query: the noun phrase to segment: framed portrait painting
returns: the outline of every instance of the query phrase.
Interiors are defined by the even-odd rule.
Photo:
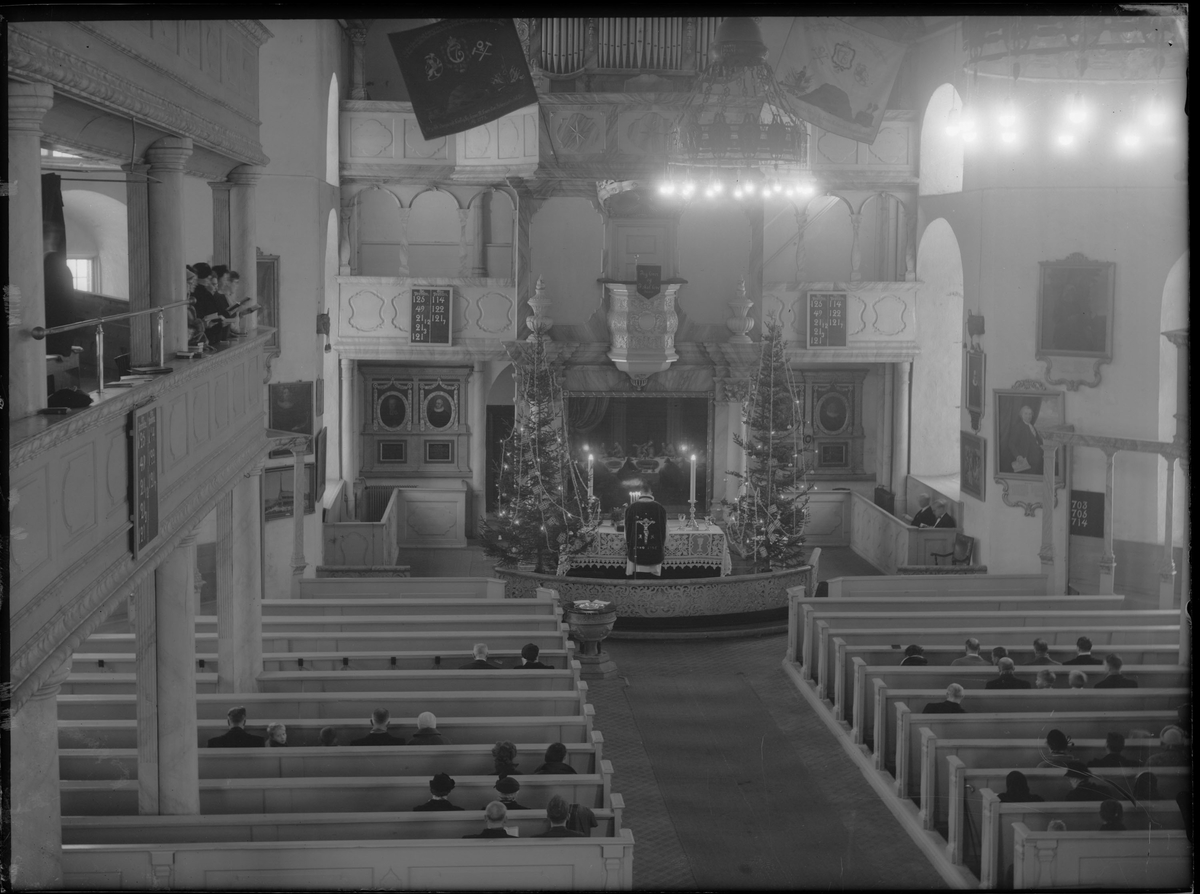
[[[986,492],[986,439],[967,431],[960,431],[960,485],[962,493],[969,495],[980,501],[984,501]]]
[[[310,380],[269,384],[268,428],[272,430],[312,436],[315,432],[314,423],[314,383]]]
[[[262,489],[264,520],[269,521],[293,517],[293,496],[294,466],[286,466],[277,468],[264,470],[262,476]],[[315,510],[315,494],[316,468],[314,463],[305,463],[303,477],[305,488],[303,505],[305,514],[313,514]]]
[[[1058,356],[1093,358],[1111,361],[1113,349],[1113,327],[1115,292],[1115,263],[1090,260],[1076,252],[1062,261],[1040,262],[1037,338],[1037,357]]]
[[[964,406],[969,415],[972,430],[978,434],[985,408],[986,382],[986,356],[982,351],[966,349],[964,353]]]
[[[995,409],[994,436],[996,451],[995,477],[1031,481],[1042,481],[1044,460],[1042,428],[1065,423],[1065,397],[1062,391],[1014,390],[995,390]],[[1058,487],[1064,483],[1065,462],[1064,449],[1060,448],[1055,455],[1055,482]]]

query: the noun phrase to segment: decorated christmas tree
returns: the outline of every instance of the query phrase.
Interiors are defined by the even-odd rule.
[[[796,567],[804,563],[803,533],[808,513],[807,455],[803,443],[804,425],[802,397],[785,359],[782,327],[776,322],[767,324],[761,346],[760,362],[744,412],[749,436],[745,439],[734,434],[734,442],[746,452],[747,472],[729,471],[743,482],[737,501],[732,505],[728,532],[734,545],[744,557],[753,559],[756,572]]]
[[[586,484],[568,452],[561,387],[562,363],[550,355],[540,331],[531,341],[510,343],[506,346],[513,365],[516,388],[515,425],[503,443],[498,473],[498,514],[482,520],[482,535],[486,552],[506,565],[535,564],[538,572],[554,573],[561,559],[586,549],[592,540],[598,519],[597,506],[588,504]]]

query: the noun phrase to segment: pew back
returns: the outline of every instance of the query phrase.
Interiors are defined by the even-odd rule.
[[[302,599],[314,598],[321,599],[346,598],[352,599],[371,598],[412,598],[419,599],[442,598],[478,598],[505,599],[505,582],[495,578],[456,577],[357,578],[307,578],[301,580],[299,594]]]
[[[1014,823],[1014,889],[1044,889],[1051,886],[1088,889],[1111,885],[1119,879],[1119,887],[1129,890],[1150,889],[1186,889],[1193,884],[1193,849],[1185,832],[1174,829],[1142,831],[1080,833],[1074,832],[1034,832],[1024,823]]]
[[[900,580],[892,576],[845,576],[829,580],[829,598],[834,599],[849,596],[876,595],[923,595],[938,593],[952,595],[1045,595],[1048,591],[1047,578],[1043,575],[1011,575],[988,574],[984,575],[906,575]]]
[[[305,669],[320,671],[340,670],[343,657],[347,658],[351,669],[401,671],[456,669],[472,660],[470,649],[445,651],[429,650],[395,651],[389,650],[330,652],[322,650],[264,653],[263,662],[265,671],[288,671],[298,669],[301,660]],[[73,670],[133,673],[137,670],[134,652],[81,652],[73,656]],[[574,643],[568,640],[564,647],[541,650],[539,661],[557,669],[566,669],[575,658]],[[508,670],[520,663],[520,649],[489,649],[489,658]],[[218,655],[212,651],[199,651],[196,657],[207,671],[219,671]],[[215,648],[215,639],[209,645]]]
[[[553,615],[538,614],[478,615],[423,615],[365,614],[330,615],[276,615],[263,617],[262,624],[264,638],[290,633],[310,635],[367,632],[390,629],[407,633],[452,633],[459,630],[480,630],[487,628],[491,635],[520,631],[556,632],[563,629],[561,618]],[[217,630],[216,616],[201,616],[196,618],[197,633],[211,633]]]
[[[370,631],[322,634],[318,631],[307,633],[284,633],[264,635],[263,644],[264,652],[334,652],[340,656],[349,652],[381,652],[388,655],[398,655],[404,652],[429,652],[436,655],[444,655],[449,652],[467,655],[467,662],[475,643],[484,642],[489,645],[489,658],[493,652],[517,653],[527,643],[533,642],[542,650],[564,650],[566,632],[537,630],[495,632],[489,629],[483,629],[412,633],[377,630]],[[81,651],[88,653],[131,653],[135,651],[133,633],[95,633],[83,644]],[[196,637],[196,654],[217,653],[217,636],[215,632],[197,632]]]
[[[524,598],[519,600],[491,599],[484,597],[401,597],[393,599],[386,597],[346,597],[335,598],[265,599],[261,601],[264,618],[279,615],[292,616],[309,615],[332,616],[362,614],[395,615],[403,616],[469,614],[493,616],[538,614],[554,616],[562,612],[556,600],[543,597]]]

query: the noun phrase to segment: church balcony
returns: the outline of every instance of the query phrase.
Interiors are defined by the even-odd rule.
[[[201,360],[170,360],[171,372],[131,388],[106,388],[103,400],[64,416],[36,416],[11,422],[9,463],[11,672],[13,709],[18,709],[126,596],[136,589],[215,505],[267,452],[263,394],[270,330],[263,330]],[[137,487],[158,497],[145,500],[141,517],[151,520],[137,539],[133,526]],[[140,421],[146,462],[140,475],[133,467],[135,419]]]
[[[873,362],[898,362],[912,359],[919,351],[917,308],[917,292],[922,283],[913,281],[875,282],[763,283],[763,317],[769,319],[777,315],[784,329],[786,350],[808,362],[850,363]]]

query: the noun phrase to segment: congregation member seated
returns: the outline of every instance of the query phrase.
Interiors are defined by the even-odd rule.
[[[991,664],[995,666],[1003,658],[1007,657],[1008,653],[1006,648],[1003,646],[995,646],[991,652]]]
[[[1035,657],[1025,666],[1046,665],[1058,665],[1061,663],[1049,657],[1049,645],[1044,639],[1036,638],[1033,642],[1033,646]]]
[[[932,527],[936,524],[937,518],[933,510],[930,505],[931,501],[931,496],[927,493],[923,493],[918,498],[919,509],[912,519],[911,526],[918,527]]]
[[[1080,636],[1077,640],[1076,644],[1077,652],[1076,656],[1064,662],[1067,665],[1098,665],[1102,663],[1100,659],[1093,657],[1091,653],[1092,645],[1092,641],[1087,636]]]
[[[1060,819],[1050,820],[1047,826],[1047,831],[1052,832],[1067,832],[1067,826],[1066,822]]]
[[[546,812],[550,827],[548,831],[532,837],[586,837],[584,833],[568,829],[566,825],[569,814],[569,808],[565,800],[559,795],[553,795],[547,803]]]
[[[412,745],[446,745],[450,744],[436,728],[436,716],[431,712],[421,712],[417,718],[417,730],[407,744]]]
[[[1072,689],[1085,689],[1087,681],[1087,675],[1083,670],[1074,669],[1069,672],[1069,687]]]
[[[1148,771],[1139,774],[1135,779],[1132,791],[1135,799],[1140,800],[1158,800],[1160,797],[1158,785],[1158,777],[1153,773]]]
[[[511,837],[504,827],[507,811],[504,805],[498,801],[491,801],[485,808],[485,827],[483,832],[461,836],[465,839],[503,838]]]
[[[1118,800],[1108,799],[1100,802],[1099,815],[1101,820],[1100,831],[1118,832],[1127,831],[1123,821],[1123,806]]]
[[[939,528],[956,528],[956,522],[953,516],[948,513],[948,505],[945,500],[937,499],[932,504],[935,517],[935,521],[932,527]]]
[[[267,736],[265,744],[266,747],[286,747],[287,743],[287,735],[286,726],[280,722],[272,722],[266,727]]]
[[[916,644],[912,644],[905,648],[905,658],[901,661],[900,666],[923,666],[928,665],[928,661],[924,655],[924,648]]]
[[[550,666],[544,664],[539,661],[540,648],[535,644],[529,643],[521,648],[521,662],[513,667],[516,669],[551,669]]]
[[[427,801],[413,808],[414,811],[460,811],[465,809],[452,804],[448,799],[456,784],[454,779],[444,772],[435,775],[429,782],[431,798]]]
[[[1093,775],[1081,761],[1071,761],[1067,767],[1066,777],[1071,787],[1070,791],[1064,796],[1063,801],[1103,801],[1113,797],[1109,786]]]
[[[1028,779],[1024,774],[1016,769],[1008,773],[1006,777],[1006,790],[998,795],[999,801],[1008,803],[1044,802],[1044,797],[1029,792]]]
[[[1105,656],[1104,663],[1107,675],[1095,684],[1094,688],[1138,688],[1137,680],[1124,676],[1121,672],[1123,662],[1121,658],[1113,652]]]
[[[1035,679],[1034,685],[1036,689],[1049,689],[1053,688],[1056,682],[1057,678],[1056,674],[1048,669],[1043,668],[1039,670]]]
[[[534,770],[534,774],[576,774],[576,770],[564,761],[568,752],[564,743],[553,743],[546,750],[543,763]]]
[[[499,665],[487,659],[488,651],[488,646],[484,643],[478,643],[473,646],[473,660],[460,666],[459,669],[498,669]]]
[[[985,688],[990,690],[1009,689],[1029,689],[1033,687],[1029,681],[1020,679],[1015,676],[1015,664],[1011,658],[1005,657],[999,660],[997,664],[998,677],[985,683]]]
[[[1109,732],[1106,737],[1106,754],[1100,758],[1096,758],[1088,762],[1087,766],[1091,768],[1100,767],[1133,767],[1140,766],[1140,762],[1124,756],[1121,753],[1125,745],[1125,737],[1118,732]]]
[[[1046,745],[1049,750],[1049,755],[1038,764],[1038,768],[1044,768],[1065,767],[1076,760],[1075,756],[1070,750],[1073,744],[1067,735],[1057,729],[1051,729],[1046,736]]]
[[[944,700],[940,702],[931,702],[926,704],[922,713],[967,713],[961,705],[965,692],[964,688],[960,684],[952,683],[947,686]]]
[[[392,736],[388,731],[388,727],[390,720],[390,712],[384,708],[375,708],[372,713],[370,732],[365,736],[351,741],[350,746],[399,746],[405,744],[405,740],[401,737]]]
[[[530,808],[516,801],[516,795],[519,791],[521,786],[518,780],[511,776],[502,776],[494,785],[494,789],[500,794],[500,802],[505,806],[506,810],[524,810]]]
[[[248,713],[243,705],[229,709],[227,713],[227,722],[230,728],[226,733],[209,739],[207,744],[209,748],[254,747],[264,747],[264,741],[262,737],[247,733],[244,729]]]
[[[1190,766],[1190,754],[1185,742],[1182,730],[1175,726],[1167,726],[1160,734],[1160,749],[1151,755],[1145,765],[1157,767]]]
[[[491,750],[494,762],[494,769],[497,776],[514,775],[519,773],[519,765],[515,764],[516,749],[514,743],[507,741],[500,741],[495,744]]]
[[[321,729],[318,735],[318,742],[320,746],[332,747],[337,746],[337,732],[334,727],[328,726]]]
[[[980,655],[981,646],[979,640],[973,637],[969,637],[965,642],[965,655],[955,659],[951,663],[952,666],[985,666],[990,663]]]

